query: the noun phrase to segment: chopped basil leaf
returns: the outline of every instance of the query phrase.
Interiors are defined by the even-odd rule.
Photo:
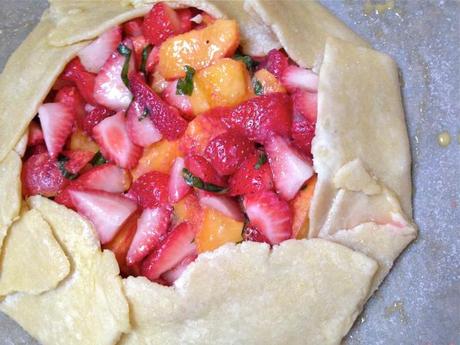
[[[121,76],[122,79],[125,85],[129,88],[129,77],[128,79],[129,64],[132,52],[127,46],[122,43],[118,46],[117,50],[120,54],[125,57],[125,61],[122,69]]]
[[[255,169],[257,170],[261,168],[261,166],[267,162],[267,157],[266,153],[262,152],[259,154],[259,158],[258,161],[254,166]]]
[[[264,92],[263,86],[259,80],[255,80],[253,84],[254,93],[257,95],[263,95],[263,90]]]
[[[66,162],[70,161],[69,160],[69,158],[63,155],[59,155],[58,157],[57,164],[60,171],[63,176],[64,177],[70,180],[72,180],[78,177],[78,174],[75,174],[68,171],[65,166]]]
[[[96,166],[102,165],[106,163],[107,161],[103,156],[101,152],[99,150],[93,157],[90,162],[91,165]]]
[[[179,95],[192,95],[193,91],[193,77],[195,73],[195,70],[191,67],[187,65],[184,68],[186,72],[186,74],[185,78],[182,78],[178,80],[176,90],[176,94]]]
[[[258,65],[259,63],[251,58],[250,56],[239,53],[236,53],[233,57],[233,59],[243,61],[241,62],[245,63],[246,67],[249,72],[253,72]]]
[[[182,175],[187,185],[203,190],[219,194],[223,194],[227,192],[228,190],[227,188],[209,183],[204,182],[201,178],[198,177],[193,175],[187,168],[183,168],[182,173]]]
[[[141,116],[138,117],[138,121],[141,121],[147,117],[150,113],[149,109],[146,107],[145,107],[143,112]]]
[[[147,74],[146,69],[146,65],[148,57],[151,51],[153,46],[150,44],[143,49],[142,54],[142,58],[140,67],[140,71],[145,75]]]

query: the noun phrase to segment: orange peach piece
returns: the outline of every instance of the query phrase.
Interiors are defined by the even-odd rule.
[[[187,65],[198,71],[210,65],[215,61],[223,57],[232,55],[238,47],[240,40],[239,29],[236,21],[230,20],[218,19],[213,23],[202,29],[190,31],[186,33],[169,38],[160,47],[158,68],[160,73],[167,79],[173,79],[185,76],[185,66]]]
[[[204,217],[203,222],[196,236],[195,241],[199,253],[207,251],[211,251],[221,246],[226,243],[236,243],[242,241],[242,232],[244,225],[244,223],[235,220],[222,214],[218,211],[211,208],[204,208]]]
[[[131,171],[134,180],[146,173],[152,171],[157,171],[165,173],[169,173],[170,169],[176,158],[182,155],[179,149],[179,141],[169,141],[164,139],[145,148],[137,166]]]
[[[293,237],[297,239],[301,239],[306,238],[308,234],[309,224],[309,212],[312,198],[317,179],[316,174],[307,182],[307,186],[297,194],[295,198],[291,202],[291,207],[293,210]]]
[[[80,130],[76,130],[71,136],[68,146],[68,149],[73,150],[78,150],[89,151],[95,153],[99,152],[99,146],[84,132]]]
[[[194,85],[193,92],[191,96],[189,96],[192,108],[192,112],[195,116],[204,113],[210,109],[210,106],[207,99],[206,95],[197,83],[195,78],[194,81]]]
[[[263,94],[273,93],[282,92],[280,93],[285,93],[286,91],[285,87],[281,84],[275,76],[267,70],[265,69],[259,69],[254,75],[254,79],[260,82],[263,88]]]
[[[203,215],[203,210],[200,205],[197,197],[193,192],[188,194],[173,206],[175,219],[177,223],[187,222],[193,226],[197,230],[201,226]]]

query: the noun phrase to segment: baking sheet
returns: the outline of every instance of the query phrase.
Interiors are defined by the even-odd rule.
[[[386,345],[398,344],[405,345],[460,345],[460,238],[460,103],[460,2],[452,0],[438,1],[416,0],[372,0],[324,0],[321,2],[358,33],[370,41],[374,47],[393,56],[400,66],[403,84],[403,91],[413,158],[414,194],[414,217],[420,229],[419,237],[398,260],[396,265],[379,290],[368,303],[365,310],[344,342],[348,345],[361,345],[365,344]],[[35,25],[46,6],[46,0],[0,0],[0,71],[3,67],[7,58]],[[0,312],[0,345],[37,344],[10,319]],[[438,145],[438,134],[445,131],[449,133],[452,142],[446,147]]]

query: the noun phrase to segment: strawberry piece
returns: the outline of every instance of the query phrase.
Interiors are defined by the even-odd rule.
[[[159,45],[168,38],[177,34],[181,33],[181,22],[176,12],[166,4],[162,3],[157,3],[152,8],[150,12],[145,16],[143,26],[143,34],[152,45]]]
[[[130,198],[136,201],[142,208],[154,208],[168,205],[169,188],[169,175],[156,171],[151,171],[139,177],[132,185],[127,195]]]
[[[40,144],[44,142],[44,138],[43,133],[38,123],[32,121],[29,125],[28,142],[28,146],[32,146]]]
[[[94,97],[98,103],[106,107],[115,111],[125,110],[129,105],[132,99],[132,95],[130,91],[123,81],[121,76],[124,64],[127,57],[121,55],[118,51],[114,51],[105,63],[98,74],[95,79],[94,92]],[[132,55],[129,62],[128,74],[135,70],[135,63]],[[130,49],[132,49],[132,44],[129,40],[123,43]]]
[[[47,149],[51,157],[56,157],[62,149],[68,136],[70,135],[75,118],[75,113],[67,106],[61,103],[45,103],[39,107],[38,113]]]
[[[172,230],[158,248],[143,261],[141,268],[141,274],[153,281],[155,281],[165,272],[173,268],[186,257],[196,253],[196,245],[192,242],[195,236],[192,226],[187,223],[181,223]]]
[[[77,150],[73,151],[64,151],[62,154],[69,159],[65,164],[65,169],[69,172],[73,174],[77,174],[81,170],[90,162],[94,155],[94,153],[90,151]]]
[[[133,101],[129,107],[127,113],[127,131],[129,136],[133,143],[140,146],[145,147],[150,145],[162,139],[162,136],[158,129],[155,127],[151,119],[144,113],[144,109],[137,101]]]
[[[95,87],[95,75],[85,70],[78,57],[72,60],[66,67],[62,75],[62,79],[65,81],[70,81],[74,83],[85,100],[88,103],[95,105],[97,104],[93,94]]]
[[[206,207],[212,208],[220,212],[224,215],[241,222],[245,219],[238,203],[233,199],[229,197],[224,196],[220,196],[200,191],[198,194],[201,206]]]
[[[236,172],[228,180],[231,196],[243,195],[263,191],[272,190],[274,186],[270,167],[268,163],[261,164],[257,170],[256,166],[259,161],[259,155],[253,155],[248,158],[241,164]]]
[[[93,168],[82,175],[76,180],[87,189],[91,189],[104,191],[114,193],[121,193],[125,191],[129,188],[131,181],[130,176],[128,171],[113,164],[108,163]]]
[[[147,73],[151,73],[154,71],[156,63],[157,65],[159,61],[159,50],[160,46],[156,46],[154,47],[153,47],[150,53],[147,58],[146,65],[146,71]],[[158,75],[162,76],[161,75],[158,71]],[[164,76],[163,79],[165,81]]]
[[[311,163],[304,159],[298,151],[294,148],[283,138],[275,136],[266,143],[265,149],[267,153],[275,184],[276,189],[284,199],[291,200],[303,185],[314,173]]]
[[[130,80],[130,86],[135,99],[143,109],[147,111],[156,128],[157,128],[167,140],[175,140],[182,136],[187,126],[187,122],[180,116],[178,110],[168,105],[145,83],[144,79],[140,73],[131,73],[129,80]]]
[[[83,119],[82,123],[82,127],[85,132],[89,135],[91,136],[92,134],[93,128],[106,118],[115,114],[115,112],[104,107],[98,105],[89,111]]]
[[[56,159],[52,158],[48,153],[41,153],[30,156],[25,162],[22,171],[22,176],[23,194],[26,196],[35,195],[39,194],[48,197],[53,197],[69,182],[64,177],[58,167]]]
[[[253,226],[249,225],[244,228],[243,233],[243,240],[246,241],[250,241],[270,244],[269,240],[258,230]]]
[[[312,70],[302,68],[297,66],[292,65],[285,68],[283,72],[281,77],[281,81],[288,91],[291,92],[295,91],[297,89],[301,89],[306,90],[312,92],[317,92],[318,88],[318,75],[311,71]]]
[[[212,165],[220,175],[231,175],[236,171],[240,163],[249,155],[255,153],[254,145],[246,138],[231,132],[227,132],[222,134],[221,134],[211,140],[205,150],[205,157]]]
[[[185,95],[176,95],[176,91],[178,80],[174,80],[176,81],[169,82],[167,87],[163,92],[162,96],[166,102],[173,106],[177,108],[184,114],[189,116],[193,115],[191,102],[189,96]]]
[[[44,153],[48,153],[47,149],[45,144],[41,143],[40,143],[33,146],[29,147],[27,151],[25,156],[28,157],[29,157],[36,154]]]
[[[312,124],[316,124],[317,114],[317,93],[313,93],[308,91],[297,89],[292,95],[293,106],[293,110],[295,114],[300,114]]]
[[[144,48],[146,48],[149,44],[148,42],[143,35],[139,35],[141,36],[131,37],[130,39],[132,42],[134,53],[136,65],[136,69],[140,69],[140,66],[142,62],[142,55]]]
[[[176,12],[180,22],[180,28],[181,26],[180,32],[183,33],[190,31],[192,28],[192,22],[191,20],[193,16],[193,12],[192,12],[191,8],[182,8],[184,9],[180,9],[176,10]]]
[[[204,157],[196,155],[188,155],[185,159],[185,166],[194,176],[198,177],[205,182],[213,184],[219,186],[225,186],[225,181],[217,172],[213,167]]]
[[[111,55],[113,51],[117,48],[121,41],[122,37],[122,31],[120,26],[115,26],[105,32],[78,53],[81,62],[87,71],[94,73],[98,73],[107,60]]]
[[[245,209],[251,225],[255,226],[264,237],[272,244],[277,244],[292,237],[292,217],[291,210],[288,203],[279,197],[276,193],[268,191],[250,194],[245,196],[243,202]]]
[[[85,115],[85,106],[84,101],[77,88],[73,86],[66,86],[61,89],[57,93],[55,98],[55,102],[58,102],[66,105],[73,110],[76,116],[77,126],[81,126],[83,119]]]
[[[137,163],[142,154],[142,148],[141,148],[130,141],[126,127],[126,120],[123,112],[118,112],[118,113],[105,119],[93,128],[93,135],[95,140],[99,146],[104,157],[114,162],[121,167],[128,169],[132,168],[137,165]]]
[[[142,30],[143,24],[143,18],[137,18],[127,22],[122,25],[123,31],[126,37],[127,36],[135,37],[139,36],[143,34],[143,28]]]
[[[274,75],[279,79],[282,75],[284,71],[288,66],[288,58],[285,53],[275,49],[271,49],[268,53],[264,60],[259,64],[258,69],[267,69],[270,73]]]
[[[304,153],[311,157],[311,148],[312,140],[315,134],[315,124],[313,124],[300,115],[295,114],[293,120],[291,131],[294,144]]]
[[[162,238],[166,233],[168,229],[171,217],[171,211],[165,208],[156,208],[152,209],[147,209],[143,210],[142,214],[138,221],[136,233],[129,248],[126,259],[127,264],[131,266],[140,262],[159,244]]]
[[[227,127],[247,136],[252,141],[256,141],[263,144],[269,138],[276,134],[288,136],[290,132],[292,107],[290,98],[287,94],[281,93],[272,93],[250,99],[240,104],[231,110],[224,113],[221,118],[222,121]]]
[[[130,215],[137,210],[137,205],[132,201],[122,196],[100,191],[93,191],[71,190],[69,192],[73,203],[79,213],[89,219],[94,226],[102,245],[109,242],[115,237],[117,232]]]
[[[186,257],[178,264],[172,269],[162,274],[161,277],[166,283],[168,285],[172,285],[183,273],[186,269],[197,257],[198,256],[196,252]]]
[[[175,160],[173,165],[171,169],[169,183],[169,200],[171,204],[174,204],[180,200],[190,191],[191,187],[186,184],[182,175],[182,173],[184,166],[184,159],[181,157],[177,157]]]

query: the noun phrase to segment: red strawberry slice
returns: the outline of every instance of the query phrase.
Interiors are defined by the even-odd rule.
[[[168,38],[177,34],[181,33],[181,23],[176,12],[167,5],[163,3],[158,3],[153,6],[151,11],[145,16],[143,26],[143,33],[150,43],[154,45],[159,45]]]
[[[269,240],[258,230],[253,226],[249,225],[244,228],[243,233],[243,240],[246,241],[250,241],[270,244]]]
[[[225,181],[217,172],[213,167],[206,159],[201,156],[195,155],[188,155],[185,159],[185,166],[194,176],[198,177],[205,182],[213,184],[219,186],[225,186]]]
[[[291,122],[292,106],[290,98],[287,94],[278,93],[269,94],[253,98],[240,104],[231,110],[223,114],[221,119],[227,128],[235,130],[245,135],[252,141],[256,141],[263,144],[269,138],[276,134],[287,136],[290,134]]]
[[[313,93],[305,90],[298,89],[292,94],[293,108],[295,114],[300,114],[312,124],[316,124],[317,114],[317,93]]]
[[[298,89],[303,89],[312,92],[317,92],[318,88],[318,75],[310,70],[302,68],[297,66],[292,65],[284,69],[281,79],[282,83],[290,93]]]
[[[159,50],[160,46],[156,46],[154,47],[153,47],[147,58],[146,65],[146,72],[148,73],[152,73],[154,70],[156,64],[158,64],[159,60]]]
[[[126,127],[126,120],[123,112],[118,112],[118,113],[105,119],[93,128],[93,135],[95,140],[99,146],[104,157],[114,162],[123,168],[130,169],[137,165],[137,163],[142,154],[142,148],[131,142]]]
[[[176,91],[178,79],[174,81],[168,82],[168,85],[162,94],[162,96],[166,102],[173,106],[177,108],[184,114],[190,116],[193,114],[192,109],[192,105],[189,97],[185,95],[176,95]]]
[[[192,227],[187,223],[181,223],[172,230],[158,248],[143,261],[141,268],[141,274],[153,281],[157,280],[163,273],[173,268],[186,257],[191,255],[196,252],[196,246],[192,241],[194,240],[195,234]]]
[[[203,192],[199,192],[199,201],[202,207],[207,207],[212,208],[233,219],[240,222],[244,220],[244,216],[238,203],[233,199],[229,197],[223,196],[219,196],[209,193]]]
[[[45,103],[39,107],[38,113],[47,149],[51,157],[57,157],[64,145],[68,136],[70,135],[75,118],[75,114],[71,108],[61,103]]]
[[[292,237],[292,214],[288,203],[279,197],[276,193],[268,191],[245,195],[243,202],[244,206],[251,225],[256,227],[263,236],[272,244],[277,244]]]
[[[143,27],[143,18],[137,18],[132,20],[131,20],[123,24],[123,33],[127,36],[135,37],[139,36],[143,34],[142,25]]]
[[[143,109],[147,111],[156,128],[157,128],[167,140],[174,140],[180,138],[184,132],[187,126],[187,121],[180,116],[178,110],[164,102],[145,82],[144,79],[140,73],[131,73],[130,78],[130,87],[135,99]]]
[[[32,121],[29,125],[28,142],[28,146],[32,146],[40,144],[44,142],[44,138],[43,133],[38,123]]]
[[[121,193],[125,191],[129,188],[131,181],[130,176],[128,171],[113,164],[108,163],[100,166],[95,167],[80,176],[77,180],[81,185],[88,189],[99,190],[114,193]]]
[[[133,143],[140,146],[145,147],[150,145],[162,139],[162,136],[158,129],[156,128],[147,113],[145,113],[143,108],[137,101],[133,101],[129,107],[127,111],[127,131],[129,136]]]
[[[243,195],[263,191],[272,190],[274,186],[273,182],[272,173],[268,162],[261,164],[259,155],[252,155],[241,164],[235,174],[230,177],[228,182],[231,196]]]
[[[271,49],[268,53],[264,60],[259,64],[259,69],[264,69],[268,70],[271,74],[275,75],[279,80],[284,71],[288,66],[288,58],[286,54],[276,49]]]
[[[67,157],[68,161],[65,164],[65,169],[69,172],[73,174],[77,174],[81,170],[90,162],[94,155],[94,153],[89,151],[79,150],[75,150],[71,151],[63,151],[63,156]]]
[[[23,166],[22,173],[22,179],[23,193],[25,196],[36,195],[42,195],[48,197],[53,197],[67,184],[69,180],[65,179],[58,167],[56,159],[52,158],[47,152],[33,155],[26,160]]]
[[[311,157],[311,146],[313,138],[315,134],[315,124],[313,124],[302,116],[300,115],[294,114],[294,116],[291,130],[293,142],[301,151]]]
[[[89,219],[93,224],[102,244],[110,242],[114,237],[119,229],[132,213],[136,211],[137,205],[132,201],[122,196],[105,192],[99,191],[70,190],[69,192],[73,203],[79,213]]]
[[[196,252],[186,257],[178,264],[172,269],[162,274],[161,277],[166,283],[168,285],[172,285],[183,273],[186,269],[197,257],[197,253]]]
[[[45,144],[41,143],[33,146],[30,146],[27,151],[25,156],[28,157],[29,157],[36,154],[43,153],[48,153]]]
[[[191,9],[192,8],[185,8],[181,9],[175,10],[179,19],[181,28],[181,33],[189,32],[192,28],[192,22],[191,20],[194,14],[193,13]]]
[[[84,101],[77,88],[73,86],[66,86],[59,90],[55,98],[55,102],[58,102],[66,105],[73,110],[76,116],[77,125],[81,126],[83,119],[85,115],[85,105]]]
[[[160,242],[162,238],[167,232],[171,218],[171,211],[165,208],[156,208],[152,209],[145,209],[138,221],[137,225],[137,229],[127,254],[126,261],[129,266],[135,265],[144,259]]]
[[[175,160],[170,172],[169,187],[169,200],[171,204],[175,204],[179,201],[190,191],[191,187],[186,184],[183,177],[182,172],[185,165],[183,157],[179,157],[175,159]]]
[[[122,31],[120,26],[115,26],[105,32],[101,35],[94,41],[80,51],[78,55],[82,64],[87,71],[94,73],[98,73],[109,57],[111,56],[112,52],[116,50],[121,41],[122,37]]]
[[[149,43],[142,34],[139,36],[129,38],[132,42],[133,46],[136,65],[136,69],[140,69],[140,68],[142,61],[142,54],[144,50],[149,44]]]
[[[303,185],[314,173],[311,163],[306,160],[297,150],[287,143],[287,141],[280,137],[276,136],[267,142],[265,148],[267,153],[275,184],[276,189],[285,200],[292,200]]]
[[[130,198],[136,201],[142,208],[154,208],[168,205],[169,189],[168,191],[169,183],[169,175],[156,171],[151,171],[139,177],[132,185],[127,195]]]
[[[105,107],[101,106],[97,105],[99,106],[94,107],[87,113],[83,119],[82,123],[82,127],[85,132],[89,135],[92,136],[92,134],[93,128],[106,118],[115,114],[115,112]]]
[[[72,60],[66,67],[61,77],[65,81],[70,81],[74,83],[77,87],[81,95],[82,95],[86,102],[91,104],[96,105],[96,101],[93,94],[95,87],[95,75],[85,70],[78,57]]]
[[[220,175],[231,175],[236,171],[240,163],[249,155],[255,153],[254,145],[245,137],[231,132],[227,132],[217,136],[211,140],[205,150],[205,157],[212,165]]]
[[[132,95],[129,89],[124,83],[122,79],[122,70],[125,63],[126,57],[122,55],[117,51],[114,51],[105,63],[95,79],[94,97],[98,103],[112,110],[118,111],[127,109],[132,99]],[[132,54],[129,63],[128,74],[135,70],[134,54]],[[127,40],[124,44],[130,49],[132,49],[132,43]]]

